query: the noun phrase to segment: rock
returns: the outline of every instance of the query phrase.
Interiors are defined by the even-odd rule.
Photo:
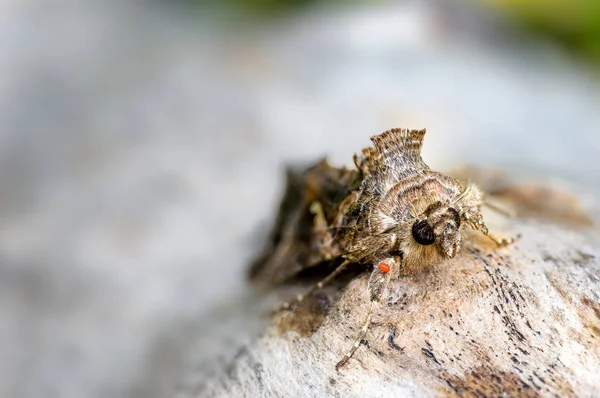
[[[556,189],[542,186],[529,186],[530,195],[522,195],[523,185],[513,188],[507,183],[500,197],[517,210],[532,197],[540,197],[539,192],[546,192],[546,200],[553,204],[508,220],[486,214],[494,231],[507,235],[521,234],[522,238],[508,248],[498,249],[482,236],[472,235],[460,255],[435,267],[431,272],[400,278],[392,282],[385,302],[376,312],[368,337],[352,359],[336,373],[335,364],[351,346],[363,322],[369,303],[367,289],[368,273],[346,276],[352,280],[347,285],[342,281],[311,298],[293,312],[278,314],[257,338],[233,345],[231,353],[205,359],[202,365],[191,371],[180,391],[181,397],[280,396],[343,396],[598,396],[600,392],[598,373],[600,361],[600,240],[597,226],[579,210],[570,212],[560,206],[574,208],[573,197]],[[231,319],[239,319],[238,334],[246,322],[267,313],[254,302],[233,311]],[[299,287],[281,289],[279,297],[290,297]],[[300,282],[305,289],[311,281]]]

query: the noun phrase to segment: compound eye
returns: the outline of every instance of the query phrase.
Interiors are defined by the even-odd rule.
[[[435,237],[432,229],[427,221],[423,220],[415,223],[412,228],[412,233],[413,237],[417,243],[427,246],[427,245],[431,245],[435,243]]]

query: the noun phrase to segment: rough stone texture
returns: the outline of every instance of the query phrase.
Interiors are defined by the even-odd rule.
[[[600,392],[600,231],[589,218],[581,225],[581,210],[568,194],[555,188],[528,186],[535,195],[545,194],[549,206],[540,205],[535,217],[517,218],[505,222],[494,217],[490,227],[503,233],[522,234],[522,238],[508,248],[500,249],[480,235],[472,235],[461,255],[439,265],[431,272],[400,278],[392,282],[386,303],[377,311],[368,338],[351,361],[336,374],[335,364],[351,346],[368,309],[367,272],[353,279],[345,290],[342,283],[316,296],[293,312],[276,316],[271,326],[257,339],[239,346],[234,356],[226,359],[218,372],[198,378],[180,391],[184,397],[269,396],[329,396],[350,397],[373,396],[598,396]],[[521,194],[524,186],[510,186],[505,178],[504,200],[511,198],[515,211],[526,207]],[[205,368],[194,370],[202,374]]]

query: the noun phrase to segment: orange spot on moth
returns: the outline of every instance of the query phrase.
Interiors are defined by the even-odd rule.
[[[390,272],[390,266],[388,264],[384,263],[380,263],[379,265],[379,269],[384,273],[386,273]]]

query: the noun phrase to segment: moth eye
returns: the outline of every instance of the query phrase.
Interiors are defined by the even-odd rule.
[[[432,229],[427,221],[423,220],[418,222],[413,225],[412,230],[412,235],[416,242],[422,245],[432,245],[435,241],[435,237]]]

